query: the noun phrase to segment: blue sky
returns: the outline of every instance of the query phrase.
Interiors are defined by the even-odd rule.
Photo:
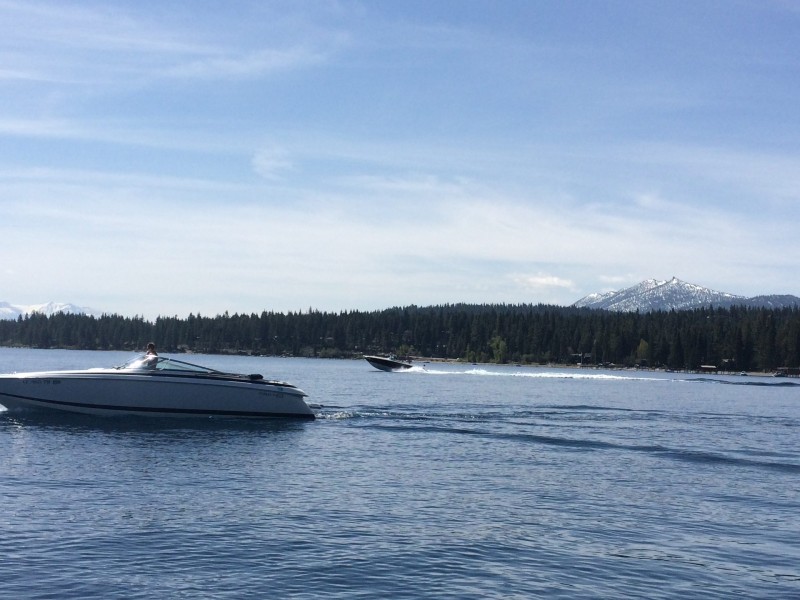
[[[196,1],[192,2],[0,0],[0,300],[18,304],[70,302],[113,313],[142,316],[361,309],[452,303],[571,303],[588,293],[626,287],[648,278],[681,279],[734,294],[800,293],[800,240],[796,216],[800,200],[800,4],[789,0],[640,2],[594,1]]]

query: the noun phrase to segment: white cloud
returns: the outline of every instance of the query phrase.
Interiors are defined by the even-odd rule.
[[[150,12],[117,6],[113,7],[41,2],[37,3],[3,2],[0,11],[0,79],[64,86],[82,86],[71,94],[98,94],[163,84],[165,80],[210,80],[253,79],[274,73],[306,68],[323,63],[347,42],[347,37],[334,29],[327,30],[313,26],[313,12],[306,16],[300,10],[292,21],[294,36],[287,36],[280,26],[290,20],[286,14],[258,15],[263,19],[256,28],[236,20],[235,13],[216,15],[192,7],[185,13],[181,7],[164,5],[160,11]]]
[[[601,291],[610,291],[619,289],[619,286],[623,286],[627,284],[635,283],[650,278],[658,278],[654,276],[647,276],[637,279],[639,276],[633,273],[625,273],[627,274],[603,275],[599,275],[597,280],[610,286],[615,286]]]
[[[575,283],[571,280],[552,275],[539,273],[535,275],[518,275],[513,278],[519,284],[534,291],[546,290],[552,288],[563,288],[571,291],[575,291]]]
[[[260,176],[268,180],[276,180],[281,178],[287,171],[291,171],[294,167],[293,162],[289,159],[288,154],[284,149],[277,147],[263,148],[255,152],[252,160],[252,166],[254,171]]]
[[[325,61],[325,54],[319,50],[296,47],[285,49],[263,49],[238,55],[232,54],[217,55],[213,54],[178,64],[165,70],[164,74],[171,77],[211,79],[249,78],[262,76],[274,72],[307,67],[321,63]]]
[[[670,210],[670,204],[664,201],[658,194],[650,193],[643,193],[635,196],[634,201],[635,205],[644,209],[658,211]]]

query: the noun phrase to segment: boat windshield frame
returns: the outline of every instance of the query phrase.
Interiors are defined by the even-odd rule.
[[[179,360],[153,355],[139,355],[116,368],[117,370],[138,372],[145,371],[176,371],[200,374],[222,374],[220,371]]]

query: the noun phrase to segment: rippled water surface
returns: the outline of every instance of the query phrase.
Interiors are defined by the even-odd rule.
[[[644,598],[800,598],[800,381],[788,379],[538,368],[431,364],[402,373],[382,373],[362,361],[195,356],[189,359],[203,365],[292,381],[321,406],[317,421],[269,422],[0,415],[0,597],[15,598],[559,598],[639,597]],[[124,353],[14,350],[0,348],[0,372],[115,365],[130,357]]]

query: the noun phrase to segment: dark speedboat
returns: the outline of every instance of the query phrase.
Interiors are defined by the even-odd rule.
[[[365,356],[364,357],[371,365],[377,369],[388,372],[395,371],[400,371],[412,368],[414,366],[408,362],[400,361],[393,357]]]

